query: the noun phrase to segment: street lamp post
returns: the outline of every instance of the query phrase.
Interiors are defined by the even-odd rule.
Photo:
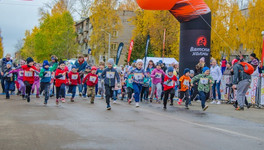
[[[263,67],[264,55],[264,31],[262,31],[262,34],[261,32],[263,39],[263,45],[262,50],[261,63],[261,67]]]

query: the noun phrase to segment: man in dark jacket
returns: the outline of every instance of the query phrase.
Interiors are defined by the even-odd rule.
[[[77,69],[78,73],[80,74],[81,80],[83,80],[83,76],[85,69],[87,65],[87,63],[84,58],[84,56],[80,55],[79,57],[78,55],[78,61],[77,59],[74,65],[78,68]],[[82,92],[83,88],[82,83],[78,85],[79,92],[79,96],[82,96]]]
[[[0,65],[1,79],[1,84],[3,92],[4,93],[5,93],[5,89],[4,78],[3,79],[4,72],[6,69],[6,64],[9,62],[13,63],[12,58],[11,60],[11,56],[12,55],[8,54],[4,57],[6,58],[1,59]]]
[[[233,82],[233,88],[236,88],[237,90],[237,98],[238,106],[236,110],[244,110],[245,98],[245,96],[249,88],[251,81],[251,75],[248,74],[244,72],[244,70],[243,66],[238,63],[240,62],[243,62],[243,59],[240,59],[239,62],[235,64],[233,68],[234,75]]]

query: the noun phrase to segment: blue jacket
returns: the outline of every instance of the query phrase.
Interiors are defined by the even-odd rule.
[[[51,82],[51,78],[52,72],[56,70],[57,69],[58,63],[54,63],[54,65],[53,66],[48,68],[49,69],[43,68],[42,68],[39,75],[41,79],[41,82],[46,83],[47,83]]]
[[[115,79],[117,79],[117,83],[120,83],[120,78],[118,73],[114,68],[108,69],[110,68],[106,68],[103,72],[102,71],[101,78],[104,79],[104,84],[110,86],[115,86]]]
[[[74,65],[78,68],[78,72],[84,71],[82,72],[84,72],[87,65],[87,62],[85,61],[84,60],[83,64],[80,64],[77,59]]]

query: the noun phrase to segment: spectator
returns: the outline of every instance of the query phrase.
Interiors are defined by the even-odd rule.
[[[224,71],[223,75],[231,75],[232,66],[231,66],[230,62],[227,62],[225,71]]]
[[[9,62],[13,63],[13,60],[11,58],[11,54],[8,53],[5,57],[5,58],[2,59],[0,63],[0,67],[1,77],[1,84],[3,92],[1,93],[5,93],[5,87],[3,75],[4,75],[4,70],[6,70],[6,64]]]
[[[223,58],[221,62],[221,68],[222,74],[225,72],[227,63],[226,56],[223,56]]]
[[[216,60],[214,58],[212,61],[212,65],[210,69],[210,75],[212,76],[213,80],[212,93],[213,91],[213,102],[210,104],[215,104],[216,102],[216,89],[217,91],[218,96],[218,100],[217,104],[221,104],[221,100],[220,102],[221,98],[220,86],[221,82],[222,74],[220,67],[217,64]]]
[[[150,73],[155,69],[155,65],[153,61],[154,60],[149,60],[146,72],[150,72]]]
[[[199,61],[199,62],[196,66],[195,71],[195,75],[201,74],[202,72],[203,67],[204,69],[205,63],[205,59],[203,56]]]

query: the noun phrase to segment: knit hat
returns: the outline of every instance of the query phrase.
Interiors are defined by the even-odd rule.
[[[26,59],[27,64],[32,63],[30,62],[34,62],[33,58],[29,57]]]
[[[232,66],[233,66],[239,61],[237,59],[233,59],[232,62]]]
[[[205,58],[203,57],[199,60],[201,61],[205,61]]]
[[[211,70],[207,67],[205,67],[203,68],[203,72],[204,74],[207,70]]]
[[[162,63],[161,62],[157,62],[156,65],[157,66],[161,66]]]
[[[163,61],[161,60],[159,60],[159,63],[163,63]]]
[[[77,66],[76,65],[72,65],[72,69],[75,68],[76,70]]]
[[[190,70],[191,69],[187,68],[183,70],[185,71],[183,73],[185,74],[189,72],[190,74]]]
[[[108,63],[110,63],[113,67],[114,63],[114,60],[115,59],[112,58],[108,59]]]
[[[59,62],[59,65],[64,64],[66,63],[62,60]]]
[[[12,62],[10,61],[5,64],[7,65],[11,65],[12,67]]]
[[[249,56],[256,58],[256,54],[254,53],[253,53]]]
[[[194,70],[190,70],[190,74],[195,74]]]
[[[92,70],[96,70],[98,69],[94,66],[90,69]]]
[[[135,63],[143,63],[143,60],[141,59],[137,59],[137,62]]]
[[[46,60],[44,60],[43,63],[43,67],[47,66],[48,65],[49,67],[49,62]]]
[[[174,68],[172,67],[168,67],[168,72],[173,72]]]

